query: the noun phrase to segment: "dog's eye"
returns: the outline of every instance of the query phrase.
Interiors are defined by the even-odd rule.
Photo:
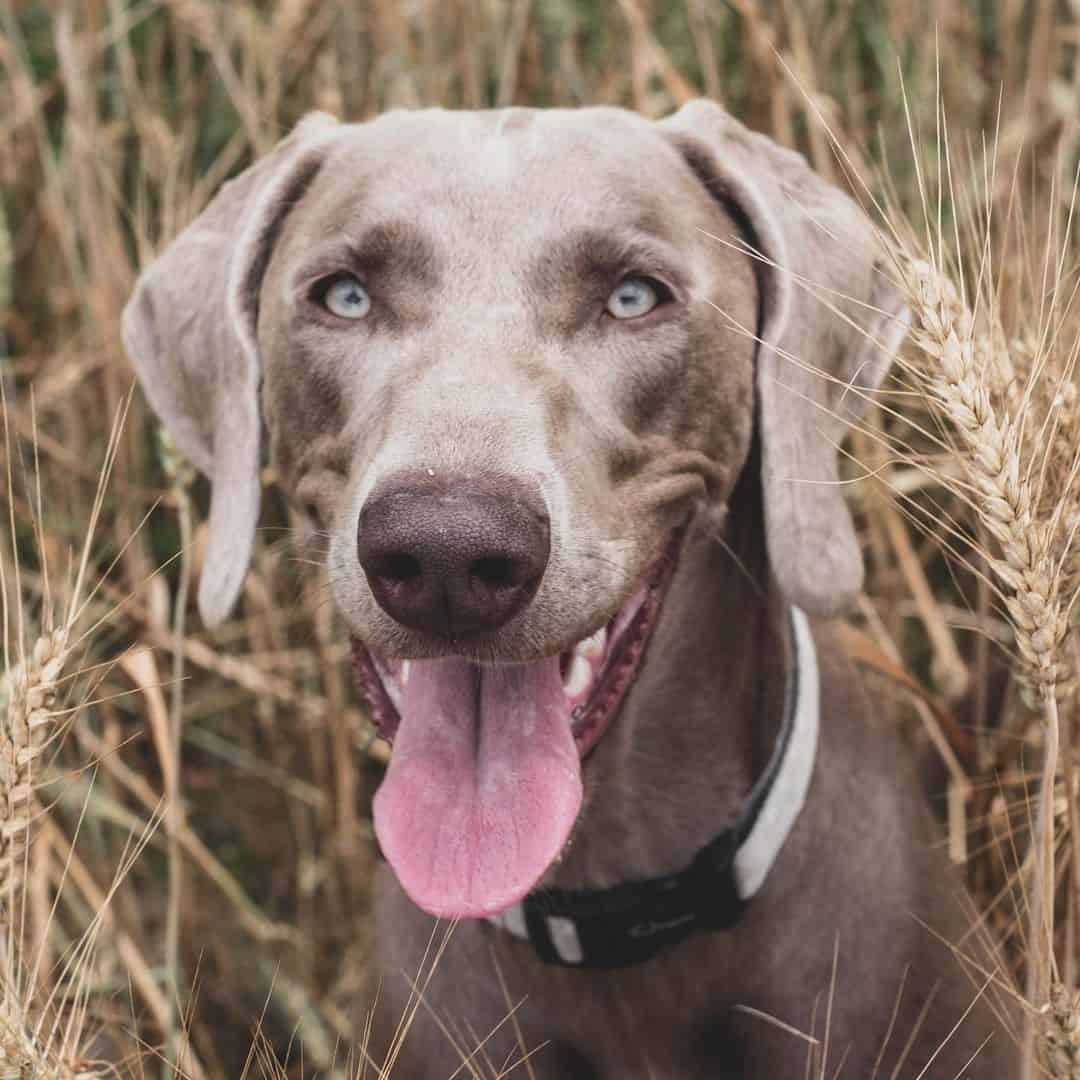
[[[322,295],[322,302],[329,311],[342,318],[355,320],[364,318],[369,312],[371,307],[371,298],[364,286],[355,278],[349,275],[338,277],[329,284]]]
[[[642,317],[657,307],[665,298],[665,289],[660,283],[649,278],[638,276],[630,276],[621,281],[608,298],[606,305],[607,312],[616,319],[624,320]]]

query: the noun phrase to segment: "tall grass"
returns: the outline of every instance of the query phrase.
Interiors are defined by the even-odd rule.
[[[210,0],[0,0],[0,381],[6,394],[1,555],[7,670],[0,752],[0,826],[6,977],[17,1013],[0,1001],[0,1077],[5,1074],[8,1033],[52,1077],[99,1053],[124,1074],[216,1078],[360,1074],[365,1033],[353,1027],[369,945],[370,794],[379,777],[380,749],[351,692],[346,649],[318,572],[292,555],[289,517],[266,472],[266,511],[238,617],[212,635],[188,612],[187,579],[200,571],[207,490],[162,448],[137,394],[115,439],[110,420],[124,413],[133,378],[119,347],[119,315],[139,264],[189,220],[223,181],[268,148],[308,108],[361,120],[391,106],[618,103],[654,116],[703,91],[807,156],[819,171],[888,207],[882,218],[920,323],[896,383],[852,445],[856,499],[871,575],[848,641],[917,745],[946,763],[942,824],[980,905],[979,930],[1004,944],[1009,980],[1028,997],[1032,1047],[1051,1076],[1080,1076],[1076,998],[1080,891],[1076,693],[1079,552],[1076,258],[1073,181],[1080,145],[1080,15],[1075,4],[819,0],[618,0],[493,0],[217,3]]]

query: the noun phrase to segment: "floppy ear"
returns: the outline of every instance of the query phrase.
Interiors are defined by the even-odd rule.
[[[886,275],[873,227],[854,201],[811,171],[803,157],[744,127],[713,101],[693,100],[661,124],[710,193],[730,206],[751,235],[733,240],[752,249],[761,290],[757,383],[766,540],[772,571],[789,599],[813,614],[834,614],[851,602],[862,586],[863,570],[861,554],[837,476],[837,448],[848,425],[863,415],[869,394],[879,385],[908,327],[908,314],[896,288]]]
[[[260,375],[256,336],[259,288],[274,240],[287,213],[315,177],[338,122],[326,114],[310,114],[267,156],[223,187],[207,207],[143,271],[123,312],[122,337],[148,400],[181,449],[212,482],[208,545],[198,595],[200,613],[209,626],[228,616],[239,594],[251,554],[259,509],[261,420],[258,399]]]

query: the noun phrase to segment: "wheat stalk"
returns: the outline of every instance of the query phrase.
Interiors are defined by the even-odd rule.
[[[31,823],[40,810],[35,793],[36,764],[56,734],[58,714],[55,710],[59,687],[69,655],[70,628],[67,624],[42,634],[5,680],[6,706],[0,730],[0,933],[8,964],[16,959],[20,931],[13,921],[17,896],[21,896]],[[72,1043],[71,1032],[79,1032],[81,1023],[59,1037],[42,1038],[28,1014],[28,989],[17,970],[7,969],[0,990],[0,1080],[87,1080],[102,1074],[71,1064],[78,1047]]]
[[[7,220],[3,205],[0,202],[0,320],[5,316],[11,303],[12,281],[12,272],[14,261],[10,231],[7,224]]]
[[[1053,970],[1054,854],[1054,795],[1058,764],[1060,732],[1057,697],[1071,685],[1063,648],[1069,628],[1061,593],[1061,561],[1055,558],[1058,519],[1045,520],[1039,513],[1038,493],[1023,462],[1024,440],[1020,418],[1030,401],[1021,395],[1012,412],[1009,393],[1015,386],[1015,377],[1007,349],[995,348],[992,335],[977,334],[974,316],[951,280],[932,263],[903,253],[895,260],[919,324],[911,337],[932,363],[916,373],[957,434],[967,477],[975,494],[970,499],[984,528],[997,543],[997,551],[984,552],[989,566],[1002,586],[1000,593],[1014,630],[1023,676],[1038,689],[1042,704],[1044,746],[1038,814],[1034,833],[1036,881],[1029,907],[1030,920],[1028,994],[1032,1005],[1044,1014],[1050,1008]],[[1040,1049],[1045,1060],[1049,1053],[1048,1025],[1044,1022]],[[1029,1050],[1036,1034],[1030,1013],[1027,1039]],[[1035,1061],[1029,1052],[1024,1063],[1029,1076]]]
[[[217,16],[213,8],[202,0],[170,0],[168,7],[174,19],[196,42],[199,46],[209,52],[213,52],[218,45],[220,30]]]

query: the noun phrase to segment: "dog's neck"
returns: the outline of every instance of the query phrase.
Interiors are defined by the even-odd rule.
[[[684,539],[678,566],[644,666],[620,713],[586,765],[586,803],[568,850],[543,883],[569,889],[598,888],[681,870],[722,830],[734,823],[773,749],[782,716],[789,651],[784,602],[770,583],[755,468],[747,468],[730,502],[731,510],[723,523],[699,512]]]

